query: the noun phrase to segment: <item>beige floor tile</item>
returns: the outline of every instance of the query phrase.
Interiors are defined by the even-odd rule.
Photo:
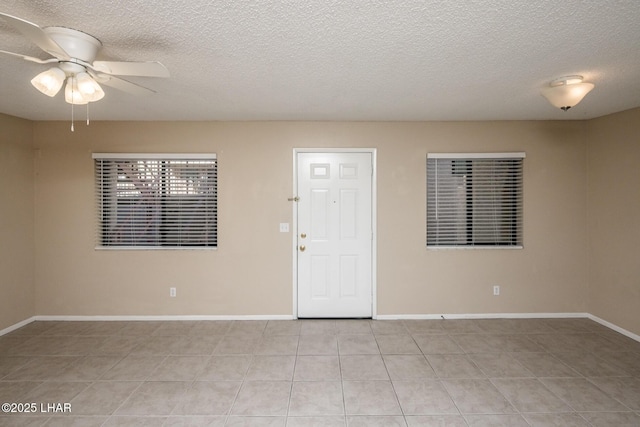
[[[250,364],[246,379],[250,381],[263,380],[288,381],[292,381],[296,357],[294,356],[265,356],[255,355]]]
[[[138,387],[120,407],[116,411],[116,415],[136,415],[159,416],[171,414],[174,408],[180,401],[183,395],[188,388],[190,383],[186,382],[145,382]]]
[[[416,343],[411,335],[393,335],[387,334],[385,335],[377,335],[375,338],[381,353],[384,354],[422,354]]]
[[[350,355],[346,356],[340,356],[340,363],[342,378],[343,380],[348,381],[388,380],[390,379],[382,358],[380,355]]]
[[[462,416],[452,415],[445,415],[441,416],[407,416],[406,419],[408,427],[467,427],[467,424]]]
[[[181,336],[188,335],[198,322],[196,321],[167,321],[161,323],[159,327],[154,330],[152,334],[154,336]]]
[[[632,412],[586,412],[580,414],[594,427],[608,427],[612,426],[619,427],[635,427],[640,426],[640,416]]]
[[[485,378],[486,376],[471,360],[467,355],[446,354],[448,355],[428,355],[426,356],[429,363],[439,378]]]
[[[582,417],[576,413],[557,413],[555,414],[523,414],[524,417],[532,427],[593,427]]]
[[[54,380],[58,378],[61,372],[69,366],[82,360],[81,356],[42,356],[36,357],[21,367],[4,377],[3,380],[14,381],[32,380],[33,381],[42,380],[40,381]]]
[[[209,358],[205,356],[167,356],[147,378],[148,381],[193,381],[201,373],[208,362]]]
[[[640,426],[640,343],[588,319],[395,320],[303,320],[246,321],[34,322],[0,338],[0,401],[70,400],[74,412],[70,415],[0,416],[0,427],[25,425],[178,426],[358,426],[521,426]]]
[[[225,424],[226,416],[169,416],[161,427],[223,427]]]
[[[323,319],[313,320],[304,319],[299,321],[301,324],[300,335],[333,335],[337,334],[336,320],[327,320]]]
[[[348,415],[401,415],[402,413],[392,386],[390,381],[344,381],[343,387],[345,410]]]
[[[404,322],[407,330],[412,334],[442,334],[446,332],[443,328],[441,320],[405,320]]]
[[[286,417],[282,416],[232,416],[228,418],[228,419],[225,425],[227,427],[285,427],[286,423]]]
[[[200,373],[197,377],[198,380],[209,381],[242,381],[245,377],[252,357],[247,355],[239,355],[237,356],[212,356],[205,365]]]
[[[45,427],[100,427],[106,422],[108,418],[104,416],[78,416],[73,415],[69,416],[52,417],[45,425]]]
[[[229,330],[233,321],[198,321],[189,332],[191,336],[222,336],[226,334]]]
[[[146,380],[149,376],[164,360],[167,356],[148,356],[130,355],[124,358],[109,370],[104,373],[99,380],[143,381]]]
[[[508,353],[484,353],[482,354],[470,354],[469,357],[488,377],[493,378],[520,377],[533,377],[534,375]]]
[[[300,322],[292,320],[269,320],[264,332],[267,335],[300,335],[301,326]]]
[[[72,363],[61,370],[55,378],[62,381],[91,381],[99,379],[102,375],[108,371],[121,361],[123,357],[117,356],[86,356]]]
[[[127,381],[109,381],[105,382],[95,382],[78,394],[71,402],[73,414],[82,415],[109,415],[122,405],[127,398],[142,384],[141,382]]]
[[[392,380],[432,379],[436,377],[435,373],[423,355],[384,355],[383,359],[389,375]]]
[[[294,376],[294,381],[340,381],[341,377],[340,364],[338,356],[298,356],[296,360]]]
[[[342,384],[338,381],[316,381],[312,382],[294,382],[291,394],[291,398],[288,413],[291,416],[319,416],[342,415],[345,413],[343,400]]]
[[[90,383],[86,382],[71,382],[49,381],[50,382],[45,382],[28,392],[24,397],[26,402],[34,402],[38,404],[60,403],[63,404],[68,403],[80,393],[89,387]]]
[[[385,320],[381,321],[377,320],[373,320],[370,324],[372,331],[375,335],[404,335],[409,333],[405,326],[404,321],[400,320]]]
[[[372,334],[371,323],[373,321],[367,320],[353,320],[350,319],[346,320],[335,320],[337,334],[353,335],[358,334]]]
[[[521,415],[466,415],[465,418],[469,427],[529,427],[528,424]]]
[[[491,382],[508,400],[520,413],[528,413],[543,412],[547,413],[562,412],[569,412],[573,410],[554,394],[537,379],[495,379]]]
[[[255,354],[260,355],[297,355],[299,336],[297,335],[264,335],[255,350]]]
[[[608,376],[624,376],[626,373],[622,370],[593,354],[581,352],[571,352],[567,353],[553,353],[557,358],[569,365],[580,374],[587,377]]]
[[[443,384],[459,410],[463,414],[505,414],[516,413],[515,409],[499,391],[489,380],[477,379],[453,379],[443,381]]]
[[[393,381],[393,386],[403,412],[406,415],[431,415],[460,414],[453,401],[440,381],[436,380],[414,380],[412,381]]]
[[[283,381],[245,381],[243,384],[232,408],[231,414],[241,416],[284,416],[287,412],[292,384],[291,382]]]
[[[103,425],[103,427],[155,427],[162,426],[167,419],[167,417],[157,416],[118,416],[111,416]]]
[[[623,404],[628,408],[634,411],[640,411],[640,378],[626,377],[616,377],[606,378],[599,377],[588,379],[599,388],[609,395]]]
[[[557,396],[577,411],[625,411],[626,409],[623,405],[609,396],[593,384],[582,378],[543,378],[539,380]]]
[[[337,335],[301,335],[299,340],[298,351],[298,355],[338,355]]]
[[[239,335],[228,335],[223,337],[218,344],[212,353],[215,355],[253,354],[261,339],[261,335],[254,335],[243,334]]]
[[[195,335],[193,336],[182,336],[177,339],[176,344],[172,347],[171,352],[172,355],[211,355],[224,336],[215,335],[209,336]]]
[[[267,325],[267,321],[258,320],[254,321],[250,320],[238,320],[232,322],[228,331],[227,330],[227,335],[239,336],[246,335],[250,335],[250,336],[263,334]]]
[[[330,416],[308,417],[299,417],[289,416],[287,419],[286,427],[346,427],[346,422],[344,416]]]
[[[366,334],[350,335],[344,334],[346,335],[338,335],[338,350],[340,355],[356,355],[377,354],[381,354],[373,334]]]
[[[452,338],[447,335],[429,334],[417,334],[413,336],[421,352],[426,355],[431,354],[461,354],[465,352],[462,349]]]
[[[220,381],[197,381],[192,383],[183,395],[173,411],[172,415],[224,415],[228,414],[241,386],[242,382]]]
[[[404,419],[404,417],[400,416],[347,416],[347,426],[352,427],[406,427],[407,425]]]

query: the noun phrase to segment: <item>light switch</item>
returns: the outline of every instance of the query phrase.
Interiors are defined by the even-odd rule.
[[[289,223],[280,223],[279,228],[280,232],[285,233],[289,232]]]

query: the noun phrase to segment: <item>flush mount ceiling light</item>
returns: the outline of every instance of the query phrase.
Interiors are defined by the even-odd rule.
[[[0,12],[0,18],[36,45],[53,57],[45,60],[21,54],[0,50],[0,54],[21,58],[27,61],[42,64],[54,64],[53,68],[39,74],[31,80],[32,85],[45,95],[53,97],[59,92],[66,80],[65,100],[72,105],[72,122],[73,120],[73,105],[82,105],[101,100],[105,94],[100,84],[137,95],[151,95],[155,91],[115,76],[164,77],[169,77],[169,72],[165,66],[159,62],[95,61],[97,54],[103,45],[97,38],[78,30],[62,27],[51,27],[41,28],[34,23]]]
[[[592,83],[583,82],[583,77],[575,75],[563,77],[552,81],[548,87],[542,89],[541,94],[554,106],[564,111],[566,111],[576,105],[596,86]]]

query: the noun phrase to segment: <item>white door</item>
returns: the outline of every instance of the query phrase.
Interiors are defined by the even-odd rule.
[[[372,311],[372,152],[335,152],[331,153],[297,153],[298,218],[297,231],[297,277],[298,317],[372,317]]]

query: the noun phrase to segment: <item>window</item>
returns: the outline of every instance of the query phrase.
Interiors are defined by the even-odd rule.
[[[96,154],[94,158],[98,217],[98,247],[103,248],[213,248],[217,247],[217,160],[214,154],[163,155],[143,154]]]
[[[427,159],[427,247],[522,247],[522,172],[524,153],[484,153],[480,154],[428,154]]]

